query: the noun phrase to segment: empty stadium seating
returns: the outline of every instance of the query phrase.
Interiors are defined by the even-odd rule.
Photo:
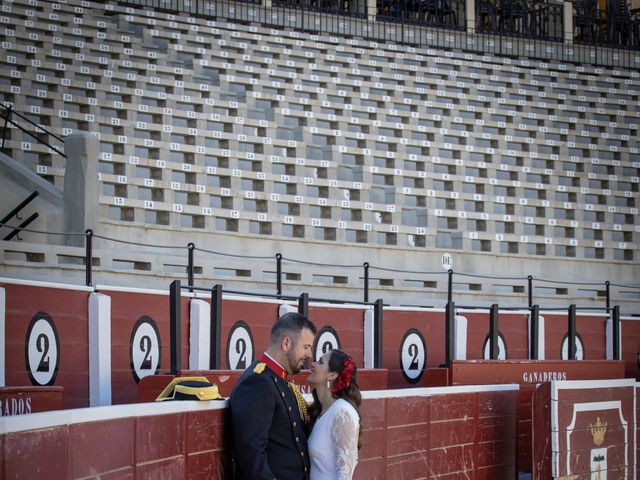
[[[116,2],[10,0],[2,2],[0,37],[4,52],[0,58],[0,100],[58,135],[87,131],[99,139],[99,218],[92,227],[107,237],[166,245],[194,243],[201,248],[253,255],[282,253],[288,258],[344,265],[368,261],[385,268],[440,270],[439,257],[444,251],[455,254],[459,271],[523,277],[529,274],[552,278],[630,283],[638,276],[638,221],[640,78],[638,71],[410,47],[390,43],[278,30],[263,26],[175,15],[121,6]],[[144,249],[126,248],[103,241],[96,253],[100,267],[125,277],[133,273],[137,284],[184,274],[184,261],[170,253],[149,257]],[[65,158],[12,127],[4,152],[58,188],[64,188]],[[42,235],[23,233],[23,245],[4,243],[4,276],[37,262],[75,271],[82,268],[76,254],[61,247],[42,247]],[[198,278],[210,284],[221,279],[262,285],[273,281],[274,262],[266,260],[211,258],[198,253]],[[362,270],[308,269],[291,261],[286,279],[293,285],[331,285],[353,292],[362,285]],[[372,279],[374,288],[408,292],[407,300],[442,294],[446,277],[431,279],[380,270]],[[510,299],[523,291],[522,282],[460,281],[458,289],[482,299],[493,294]],[[539,289],[540,296],[601,302],[603,288],[552,287]],[[620,292],[623,301],[638,302],[640,293]]]

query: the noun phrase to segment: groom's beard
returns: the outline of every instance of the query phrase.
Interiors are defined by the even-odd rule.
[[[291,351],[287,353],[287,360],[289,364],[290,373],[294,375],[300,372],[304,368],[305,368],[308,362],[306,357],[300,358],[295,358],[294,353]]]

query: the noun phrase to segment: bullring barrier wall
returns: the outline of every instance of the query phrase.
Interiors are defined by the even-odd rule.
[[[33,414],[27,417],[0,417],[0,469],[7,478],[20,479],[47,478],[51,479],[152,478],[227,479],[230,475],[230,435],[226,418],[226,400],[204,402],[188,401],[138,404],[65,410]],[[407,389],[364,392],[362,408],[363,446],[354,479],[464,478],[485,479],[513,479],[515,475],[517,385],[493,385]]]

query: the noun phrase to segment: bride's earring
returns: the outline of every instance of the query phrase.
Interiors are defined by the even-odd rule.
[[[327,389],[330,390],[331,388],[331,384],[330,380],[327,380],[326,386],[327,384]]]

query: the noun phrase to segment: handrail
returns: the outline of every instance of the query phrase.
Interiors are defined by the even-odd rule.
[[[16,215],[27,205],[39,195],[39,191],[37,190],[33,192],[24,200],[12,210],[4,217],[0,221],[0,227],[3,226],[12,218],[15,216],[20,220],[22,219]]]
[[[5,147],[7,124],[9,123],[33,138],[39,143],[44,145],[51,149],[65,158],[67,158],[66,154],[62,151],[53,146],[19,124],[10,118],[15,115],[37,128],[47,135],[52,137],[64,144],[64,139],[49,131],[13,109],[12,105],[8,106],[1,102],[0,105],[4,110],[2,114],[0,114],[5,120],[5,125],[3,131],[1,151],[5,151]]]

